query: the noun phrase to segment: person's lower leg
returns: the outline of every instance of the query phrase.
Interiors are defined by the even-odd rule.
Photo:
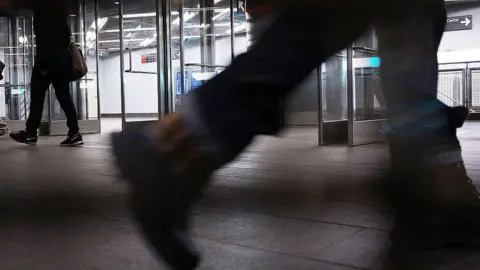
[[[392,162],[397,166],[433,166],[446,162],[461,162],[461,149],[455,133],[456,128],[451,128],[451,114],[450,109],[436,98],[438,73],[437,50],[440,36],[435,31],[438,20],[444,23],[445,19],[441,12],[435,12],[435,6],[429,9],[413,11],[403,18],[396,19],[383,19],[384,24],[378,26],[380,49],[382,62],[381,71],[382,83],[387,109],[388,122],[391,130],[390,136]],[[412,150],[407,151],[405,147]]]
[[[29,137],[30,136],[36,137],[42,118],[46,92],[50,83],[49,79],[34,70],[32,75],[31,84],[31,97],[30,101],[29,114],[26,123],[26,131]]]
[[[188,226],[186,215],[191,206],[200,196],[214,170],[233,160],[252,140],[258,134],[274,134],[280,130],[280,102],[318,65],[328,57],[349,44],[362,33],[368,24],[362,12],[351,10],[350,12],[340,9],[315,12],[307,8],[283,13],[248,52],[235,59],[229,68],[187,96],[182,110],[141,131],[135,130],[113,135],[113,148],[120,170],[133,187],[132,204],[138,220],[145,234],[158,253],[175,269],[193,269],[197,262],[196,257],[187,243],[177,236],[179,231],[185,230]],[[358,22],[365,22],[363,26]]]
[[[388,198],[394,199],[397,215],[395,226],[391,238],[394,243],[407,246],[434,247],[445,244],[479,244],[478,230],[480,219],[476,218],[479,212],[477,208],[479,204],[478,193],[468,177],[463,163],[460,144],[456,135],[456,129],[462,125],[462,116],[467,117],[463,110],[453,110],[437,99],[438,62],[436,53],[441,36],[438,32],[438,25],[445,24],[445,14],[442,4],[424,10],[420,9],[397,21],[386,20],[377,28],[380,42],[382,65],[382,82],[386,101],[388,122],[392,131],[388,135],[390,147],[392,168],[392,192]]]
[[[79,127],[77,113],[75,105],[73,102],[72,97],[70,93],[69,81],[65,78],[60,77],[55,79],[53,83],[54,88],[57,99],[61,107],[64,112],[67,119],[67,125],[69,129],[69,135],[73,135],[79,133]]]

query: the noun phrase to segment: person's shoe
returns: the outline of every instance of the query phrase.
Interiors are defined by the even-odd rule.
[[[215,168],[209,164],[208,159],[197,150],[198,143],[184,126],[178,114],[173,114],[151,127],[150,131],[140,130],[133,130],[112,134],[113,153],[122,176],[128,181],[131,187],[130,202],[134,216],[148,242],[171,268],[177,270],[193,270],[199,265],[200,257],[188,236],[189,220],[188,215],[194,202],[199,199],[204,188],[207,184],[211,174]]]
[[[480,247],[480,195],[468,176],[463,163],[454,163],[423,171],[403,173],[397,171],[392,181],[389,196],[394,207],[396,216],[395,226],[390,235],[391,242],[396,246],[410,249],[415,248],[427,249],[434,248],[439,248],[451,245]]]
[[[4,137],[10,133],[10,129],[9,129],[8,125],[7,125],[4,123],[0,123],[0,138],[3,138]]]
[[[395,136],[390,134],[389,140],[390,144],[390,151],[396,151],[396,161],[392,159],[392,167],[380,187],[384,193],[386,198],[395,211],[396,217],[394,228],[391,232],[390,240],[398,248],[416,249],[439,248],[448,245],[456,245],[480,247],[480,195],[467,174],[464,164],[460,162],[448,164],[427,169],[396,166],[415,153],[415,149],[408,150],[408,145],[402,146],[401,142],[395,140]],[[443,136],[451,136],[450,140],[457,140],[456,135],[457,128],[461,127],[468,117],[468,109],[464,107],[448,108],[450,134],[443,134]],[[450,151],[461,151],[453,147]]]
[[[62,141],[60,145],[63,146],[80,146],[84,144],[83,138],[80,133],[74,133],[76,134],[71,134],[67,136],[67,138],[63,141]]]
[[[27,144],[28,145],[34,146],[36,145],[38,140],[38,136],[35,134],[36,135],[31,135],[26,132],[27,131],[22,130],[22,131],[15,133],[11,133],[10,136],[12,139],[19,143]]]

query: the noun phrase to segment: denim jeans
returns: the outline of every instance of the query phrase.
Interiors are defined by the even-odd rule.
[[[422,5],[398,8],[393,6],[378,8],[367,6],[363,9],[343,7],[314,8],[298,5],[280,12],[277,18],[262,34],[248,52],[237,57],[226,70],[199,88],[189,94],[183,115],[185,120],[193,132],[204,138],[204,149],[216,159],[220,166],[232,160],[249,145],[256,135],[274,135],[281,130],[281,110],[279,104],[321,63],[333,54],[353,43],[366,30],[374,26],[378,35],[381,64],[381,76],[388,121],[391,130],[389,134],[392,158],[395,163],[407,165],[422,163],[461,162],[461,149],[454,130],[449,127],[449,108],[436,99],[438,72],[437,51],[443,33],[446,17],[443,1],[434,0]]]

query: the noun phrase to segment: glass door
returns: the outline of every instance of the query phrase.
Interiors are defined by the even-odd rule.
[[[320,72],[320,87],[318,116],[319,126],[319,137],[318,139],[319,145],[343,144],[348,142],[348,117],[347,94],[347,54],[345,49],[329,58],[321,65]]]
[[[347,80],[348,90],[348,124],[349,146],[354,146],[378,142],[384,140],[383,130],[386,124],[385,117],[385,111],[382,92],[380,76],[380,60],[378,52],[378,48],[374,31],[373,30],[366,33],[363,37],[356,41],[354,45],[347,50],[348,74]]]
[[[173,77],[172,102],[173,110],[179,109],[182,105],[182,96],[198,87],[221,72],[229,65],[236,55],[237,46],[241,52],[246,50],[246,28],[245,11],[237,6],[235,1],[203,0],[187,1],[180,1],[174,6],[172,6],[171,19],[172,79]]]
[[[150,0],[140,2],[123,0],[118,2],[119,6],[118,18],[118,27],[120,35],[120,47],[123,57],[120,57],[121,108],[122,116],[122,125],[123,129],[145,124],[159,119],[162,114],[162,96],[161,92],[164,87],[159,81],[163,57],[161,44],[162,26],[159,22],[161,15],[159,12],[160,1]]]
[[[4,17],[0,17],[0,59],[6,66],[3,72],[4,79],[0,83],[0,116],[2,121],[6,121],[12,131],[16,131],[24,129],[26,120],[29,112],[30,96],[30,78],[33,65],[34,43],[32,20],[32,16],[26,16],[11,15]]]

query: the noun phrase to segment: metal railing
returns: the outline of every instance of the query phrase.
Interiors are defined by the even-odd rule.
[[[27,98],[27,91],[28,85],[22,84],[11,84],[7,82],[8,83],[0,84],[0,87],[3,87],[5,90],[5,94],[9,93],[10,99],[10,103],[9,103],[7,115],[9,119],[15,118],[19,118],[17,119],[12,119],[15,120],[19,120],[26,119],[28,115],[29,111],[30,98]],[[13,110],[12,101],[12,88],[23,88],[24,92],[20,95],[24,97],[18,99],[16,100],[20,100],[18,104],[18,109]]]
[[[21,117],[21,119],[27,119],[29,112],[29,104],[30,106],[31,99],[23,99],[20,105]]]

